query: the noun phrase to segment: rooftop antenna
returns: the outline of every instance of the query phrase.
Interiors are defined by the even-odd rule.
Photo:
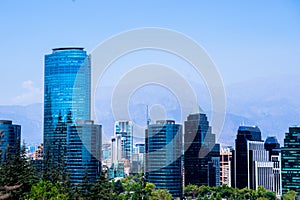
[[[146,109],[147,107],[147,126],[149,126],[151,119],[150,121],[149,114],[149,109],[147,104]]]

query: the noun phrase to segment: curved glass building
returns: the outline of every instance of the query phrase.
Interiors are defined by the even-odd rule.
[[[51,54],[45,55],[44,84],[44,155],[50,157],[54,162],[54,164],[61,163],[62,159],[66,152],[67,126],[72,124],[77,120],[90,120],[90,99],[91,93],[90,89],[91,81],[91,70],[90,59],[86,52],[83,48],[79,48],[55,48]]]

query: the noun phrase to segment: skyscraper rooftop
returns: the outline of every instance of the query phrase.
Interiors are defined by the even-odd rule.
[[[261,137],[261,133],[260,129],[256,126],[246,126],[242,125],[244,126],[239,126],[238,131],[238,135],[243,135],[248,139],[246,140],[257,141],[262,141]]]

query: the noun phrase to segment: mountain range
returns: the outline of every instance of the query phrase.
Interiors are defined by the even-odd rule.
[[[226,87],[227,105],[227,111],[223,130],[217,141],[223,145],[234,145],[234,142],[238,126],[243,125],[255,125],[259,127],[262,133],[263,140],[268,136],[276,136],[281,144],[283,145],[284,134],[290,126],[300,125],[300,94],[299,90],[300,86],[300,77],[296,75],[270,79],[259,78],[230,85]],[[0,106],[0,119],[6,119],[13,120],[13,123],[22,125],[22,138],[28,144],[37,144],[42,142],[43,134],[43,103],[36,103],[27,106],[11,105],[4,105]],[[96,113],[101,112],[99,123],[102,124],[105,135],[104,141],[108,141],[113,132],[114,120],[108,110],[102,111],[103,106],[110,105],[102,102],[98,99],[96,102]],[[131,102],[134,106],[129,106],[132,118],[146,122],[147,117],[144,112],[139,112],[146,107],[138,102]],[[168,117],[173,116],[180,115],[178,107],[170,106]],[[157,95],[157,101],[166,97]],[[140,129],[138,135],[142,136],[143,134]],[[137,112],[133,109],[138,107]]]

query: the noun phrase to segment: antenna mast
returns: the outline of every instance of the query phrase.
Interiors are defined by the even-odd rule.
[[[146,106],[147,112],[147,116],[146,114],[147,120],[147,126],[149,126],[151,119],[150,121],[149,114],[149,110],[148,105]]]

